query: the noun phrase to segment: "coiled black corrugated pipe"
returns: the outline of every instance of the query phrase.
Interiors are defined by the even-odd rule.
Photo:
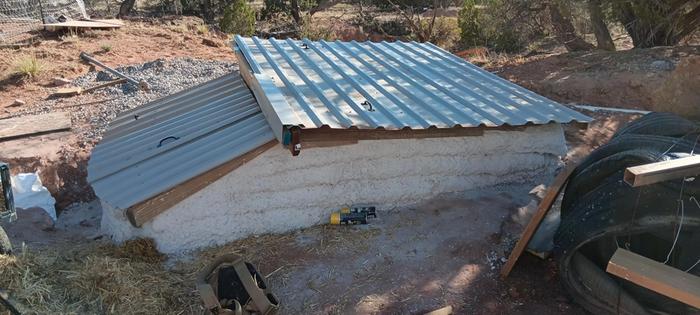
[[[631,187],[622,180],[625,167],[648,163],[690,153],[700,148],[697,144],[698,136],[697,126],[681,118],[667,114],[652,113],[621,129],[610,142],[591,153],[580,165],[569,180],[565,192],[561,210],[561,223],[555,236],[555,249],[564,286],[576,301],[591,312],[606,314],[636,314],[655,313],[688,314],[700,311],[691,307],[655,293],[605,272],[606,264],[616,249],[621,247],[696,275],[700,274],[700,266],[691,267],[700,259],[700,204],[696,204],[695,196],[700,197],[700,180],[692,181],[675,180],[636,188]],[[678,127],[671,131],[670,124]]]

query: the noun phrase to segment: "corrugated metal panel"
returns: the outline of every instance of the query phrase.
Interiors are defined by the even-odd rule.
[[[260,82],[266,95],[283,94],[285,102],[271,103],[283,126],[350,128],[421,129],[431,127],[448,128],[457,126],[468,127],[557,123],[590,122],[590,118],[488,72],[429,43],[403,42],[313,42],[306,39],[302,41],[235,37],[235,47],[244,57],[258,80],[270,82]]]
[[[113,206],[124,209],[150,198],[272,140],[274,136],[256,101],[238,73],[233,73],[192,88],[155,101],[121,115],[111,123],[103,139],[94,149],[88,165],[88,179],[98,196]]]

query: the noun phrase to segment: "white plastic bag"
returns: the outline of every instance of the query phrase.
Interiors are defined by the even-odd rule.
[[[54,205],[56,200],[51,195],[47,188],[43,186],[37,173],[21,173],[11,177],[14,200],[16,208],[21,208],[25,209],[33,207],[41,207],[51,218],[55,222],[57,218]]]

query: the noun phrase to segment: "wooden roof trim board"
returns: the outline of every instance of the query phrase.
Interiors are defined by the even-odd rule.
[[[134,227],[142,227],[144,224],[181,201],[199,191],[222,177],[238,168],[271,148],[279,142],[272,140],[244,154],[213,169],[186,181],[158,195],[131,207],[126,212],[127,217]]]

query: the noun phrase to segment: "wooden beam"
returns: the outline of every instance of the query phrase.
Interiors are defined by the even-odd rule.
[[[348,142],[363,140],[401,139],[439,138],[444,137],[475,136],[480,136],[484,134],[483,128],[440,128],[418,129],[384,130],[386,129],[342,129],[320,128],[314,128],[312,129],[301,129],[300,136],[303,151],[305,143],[310,144],[317,142],[350,141]]]
[[[427,313],[424,315],[449,315],[453,314],[453,307],[450,305]]]
[[[340,145],[345,145],[362,140],[404,139],[415,139],[472,136],[481,136],[487,131],[524,131],[528,126],[500,126],[498,127],[464,127],[442,128],[412,129],[389,130],[383,129],[363,129],[351,128],[347,129],[315,128],[301,129],[300,134],[300,142],[302,145],[302,149],[312,147],[326,146],[336,142]]]
[[[552,184],[547,189],[547,191],[544,197],[540,203],[537,210],[523,232],[521,237],[516,244],[515,248],[511,252],[507,261],[501,270],[501,274],[502,278],[507,277],[513,268],[515,264],[527,246],[529,242],[559,194],[570,176],[576,167],[578,163],[570,163],[556,176]]]
[[[276,145],[278,144],[278,140],[272,140],[232,160],[181,184],[148,200],[144,201],[129,208],[126,212],[127,217],[134,226],[139,227],[173,206],[234,170]]]
[[[13,139],[61,131],[69,130],[71,127],[71,122],[70,115],[66,112],[55,112],[45,114],[24,116],[0,120],[0,141]]]
[[[700,155],[694,155],[677,159],[630,167],[625,170],[624,176],[624,180],[633,187],[637,187],[656,183],[669,180],[678,179],[700,175]]]
[[[606,271],[621,278],[658,293],[700,309],[700,277],[691,274],[658,262],[626,250],[621,248],[618,248],[608,263]]]

